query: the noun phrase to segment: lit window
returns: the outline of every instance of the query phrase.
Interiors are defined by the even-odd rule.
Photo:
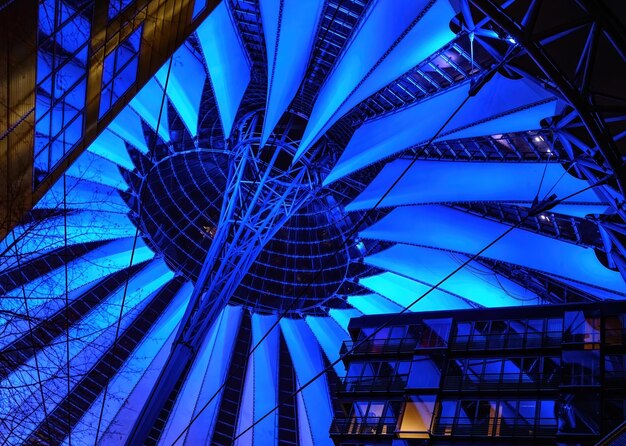
[[[130,86],[135,83],[137,74],[139,49],[141,36],[142,27],[141,26],[124,41],[120,44],[109,54],[105,57],[102,78],[102,85],[99,117],[103,116],[119,98],[123,94],[127,91]]]

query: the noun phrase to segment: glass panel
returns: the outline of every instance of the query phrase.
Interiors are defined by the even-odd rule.
[[[604,343],[611,345],[624,345],[626,340],[626,331],[625,327],[626,317],[625,315],[616,315],[614,316],[606,316],[604,324]]]
[[[556,404],[555,411],[558,421],[558,433],[574,433],[597,434],[599,429],[599,420],[600,398],[598,393],[585,393],[575,394],[562,394]]]
[[[135,0],[109,0],[109,6],[108,15],[109,21],[116,16],[124,9]]]
[[[411,388],[415,389],[420,388],[436,388],[439,386],[441,373],[441,366],[434,358],[427,356],[414,356],[407,385],[407,388]]]
[[[205,9],[206,5],[206,0],[195,0],[193,12],[192,17],[194,19]]]
[[[409,401],[405,403],[402,419],[399,430],[399,438],[428,438],[428,432],[430,432],[430,428],[435,404],[436,396],[432,395],[416,395],[410,397]]]
[[[586,314],[582,311],[571,311],[565,313],[565,325],[564,342],[586,343],[596,343],[600,342],[600,318],[592,315]]]
[[[102,90],[99,114],[100,118],[108,111],[117,100],[121,96],[133,85],[136,80],[138,64],[138,56],[140,39],[142,30],[142,25],[125,40],[121,43],[109,54],[105,57],[102,78]]]
[[[586,350],[582,351],[564,351],[562,355],[563,365],[562,385],[573,385],[577,386],[584,385],[598,385],[600,372],[599,363],[600,356],[598,350]]]

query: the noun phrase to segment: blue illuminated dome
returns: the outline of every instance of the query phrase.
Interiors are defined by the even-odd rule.
[[[339,359],[350,318],[367,314],[528,305],[626,298],[623,235],[615,235],[616,203],[623,201],[617,180],[603,178],[578,114],[553,80],[525,59],[517,65],[518,43],[481,12],[448,0],[312,1],[282,0],[232,1],[223,1],[122,110],[0,245],[0,284],[3,296],[0,324],[0,439],[6,444],[123,444],[136,436],[164,372],[176,361],[173,352],[189,348],[146,433],[148,444],[331,445],[332,401],[329,390],[346,371]],[[141,27],[105,60],[100,116],[105,116],[135,80]],[[74,95],[51,101],[49,92],[38,92],[35,176],[40,180],[57,160],[50,137],[57,112],[69,117]],[[85,30],[87,20],[72,12],[78,1],[41,2],[40,15],[65,13],[76,21],[75,37]],[[68,76],[84,67],[82,52],[68,63]],[[46,48],[40,48],[39,71],[51,70]],[[55,51],[74,52],[75,41],[60,40]],[[510,233],[473,259],[476,254],[510,228]],[[539,213],[553,193],[560,200]],[[42,21],[39,33],[50,34],[49,23]],[[119,12],[131,2],[111,2]],[[38,116],[54,102],[50,115]],[[66,144],[76,141],[69,130]]]

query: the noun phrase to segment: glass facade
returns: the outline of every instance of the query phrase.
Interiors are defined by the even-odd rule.
[[[102,117],[120,97],[136,81],[138,65],[138,57],[143,26],[140,26],[109,54],[105,56],[103,68],[100,107],[99,116]]]
[[[626,303],[608,303],[493,310],[478,310],[405,315],[400,322],[387,322],[383,316],[370,316],[352,320],[349,326],[352,340],[344,343],[344,352],[352,351],[344,360],[347,372],[336,392],[336,412],[331,434],[336,445],[368,444],[375,438],[378,445],[449,444],[506,444],[513,440],[529,444],[592,445],[625,420],[626,393],[623,386],[626,369],[626,354],[622,348],[626,333],[624,322]]]
[[[91,35],[91,20],[93,13],[93,1],[71,2],[59,0],[45,0],[39,3],[39,41],[38,48],[34,159],[34,178],[36,185],[64,157],[83,136],[85,103],[87,83],[88,47]]]

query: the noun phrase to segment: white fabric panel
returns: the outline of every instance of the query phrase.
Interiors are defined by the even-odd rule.
[[[193,54],[187,44],[183,44],[174,54],[170,70],[170,62],[165,63],[155,76],[163,89],[167,86],[167,95],[179,115],[192,136],[196,137],[198,130],[198,117],[202,94],[206,78],[206,73],[199,54]],[[163,114],[162,122],[167,119],[167,113]]]
[[[167,105],[167,100],[163,100],[164,90],[156,79],[160,79],[158,73],[157,76],[151,78],[129,104],[132,109],[146,121],[154,131],[158,131],[159,135],[167,144],[170,140]]]
[[[326,317],[307,316],[305,319],[309,327],[314,334],[319,343],[330,362],[334,362],[339,359],[341,346],[344,341],[350,339],[348,332],[341,327],[332,318]],[[343,362],[339,361],[334,367],[338,376],[343,376],[347,373]]]
[[[538,193],[540,198],[553,193],[560,197],[566,197],[587,187],[588,183],[567,173],[561,164],[474,162],[432,161],[418,160],[409,168],[411,161],[406,159],[390,161],[361,194],[347,206],[346,210],[350,211],[373,208],[385,196],[378,207],[385,207],[416,204],[475,201],[522,202],[530,204]],[[591,189],[577,195],[565,203],[601,203],[600,199]],[[408,167],[408,170],[397,184],[393,184]]]
[[[398,153],[406,149],[429,141],[452,115],[468,96],[470,83],[466,82],[409,107],[365,123],[359,127],[350,140],[339,160],[324,181],[324,186],[364,167]],[[532,130],[540,128],[541,119],[554,115],[556,111],[557,101],[544,90],[527,80],[511,80],[497,74],[474,96],[470,98],[445,127],[437,141],[455,138]]]
[[[125,107],[109,125],[108,130],[124,140],[138,150],[145,154],[149,152],[143,131],[142,122],[139,116],[129,107]]]
[[[350,296],[348,299],[348,303],[360,311],[365,315],[378,314],[388,314],[397,313],[401,311],[403,307],[378,294],[368,294],[364,295]]]
[[[92,143],[87,150],[93,153],[119,165],[129,170],[134,170],[134,165],[128,153],[124,140],[106,128]]]
[[[358,283],[374,292],[383,296],[399,305],[403,308],[407,307],[418,298],[430,290],[431,286],[424,284],[390,272],[386,272],[382,274],[361,278]],[[458,297],[443,291],[439,289],[435,289],[423,297],[408,310],[413,312],[422,311],[433,311],[470,308],[469,304]]]
[[[371,227],[360,233],[363,238],[391,241],[443,249],[471,254],[478,252],[506,231],[509,226],[444,206],[434,205],[423,205],[397,208]],[[619,273],[605,268],[598,260],[593,250],[521,229],[515,229],[483,253],[484,257],[516,264],[616,291],[622,293],[626,291],[626,284]]]
[[[250,81],[250,68],[245,51],[239,39],[238,32],[229,14],[228,7],[228,2],[220,2],[208,17],[197,29],[197,34],[205,59],[221,119],[225,137],[230,136],[233,123],[243,95]]]
[[[171,302],[115,376],[111,380],[108,386],[108,394],[103,411],[98,444],[123,444],[129,434],[142,403],[149,394],[149,390],[156,380],[157,375],[164,363],[174,338],[178,324],[183,314],[193,287],[187,282],[176,294]],[[90,446],[94,444],[93,436],[97,429],[102,403],[102,393],[79,421],[72,431],[71,444],[75,446]],[[70,440],[68,436],[62,445],[69,446]],[[119,398],[122,394],[127,398]]]
[[[299,389],[324,369],[321,352],[313,334],[304,321],[282,318],[280,323],[295,370]],[[330,446],[333,444],[328,435],[332,418],[332,409],[326,376],[322,375],[301,391],[303,398],[305,410],[298,413],[298,417],[307,416],[312,438],[315,445],[326,445]]]
[[[198,413],[215,393],[221,384],[228,378],[227,374],[243,314],[243,308],[228,306],[226,310],[226,315],[224,321],[225,325],[223,329],[218,331],[216,345],[221,349],[213,351],[207,370],[207,374],[199,398],[200,405],[196,407],[194,414],[197,418],[196,422],[190,426],[186,439],[186,444],[193,445],[207,443],[213,432],[221,399],[221,394],[216,397],[202,412],[198,417]]]
[[[347,332],[349,323],[351,318],[358,317],[363,314],[357,309],[329,309],[329,314],[335,321],[340,326]]]
[[[427,0],[394,0],[393,2],[379,1],[372,3],[364,19],[343,52],[325,81],[318,95],[300,146],[295,158],[299,158],[317,139],[327,129],[352,107],[413,67],[451,40],[454,36],[447,25],[455,14],[448,1],[439,1],[433,4]]]
[[[261,140],[261,147],[267,141],[273,129],[297,92],[305,74],[310,55],[324,3],[322,0],[311,0],[307,1],[295,0],[262,0],[259,2],[266,47],[268,64],[268,88],[267,103]]]
[[[259,314],[252,314],[252,345],[259,345],[252,355],[254,359],[254,420],[257,421],[278,404],[278,377],[280,334],[280,328],[278,324],[272,329],[272,325],[277,321],[277,316],[273,315],[264,316]],[[275,411],[255,425],[253,436],[255,444],[272,445],[278,442],[277,423],[278,412]],[[259,344],[262,337],[269,332],[268,336]]]
[[[171,445],[214,394],[222,384],[226,376],[230,362],[233,347],[241,319],[242,307],[227,306],[222,312],[216,322],[211,328],[198,352],[188,376],[178,398],[164,430],[159,440],[159,444]],[[192,445],[208,443],[211,439],[216,413],[220,401],[221,393],[203,410],[201,414],[185,433],[179,443]]]
[[[470,263],[447,279],[438,288],[463,297],[486,307],[515,306],[541,303],[540,299],[530,291],[474,261]],[[402,244],[397,244],[388,249],[365,258],[365,263],[386,270],[411,278],[432,286],[438,283],[454,271],[466,261],[469,257],[444,251]]]

